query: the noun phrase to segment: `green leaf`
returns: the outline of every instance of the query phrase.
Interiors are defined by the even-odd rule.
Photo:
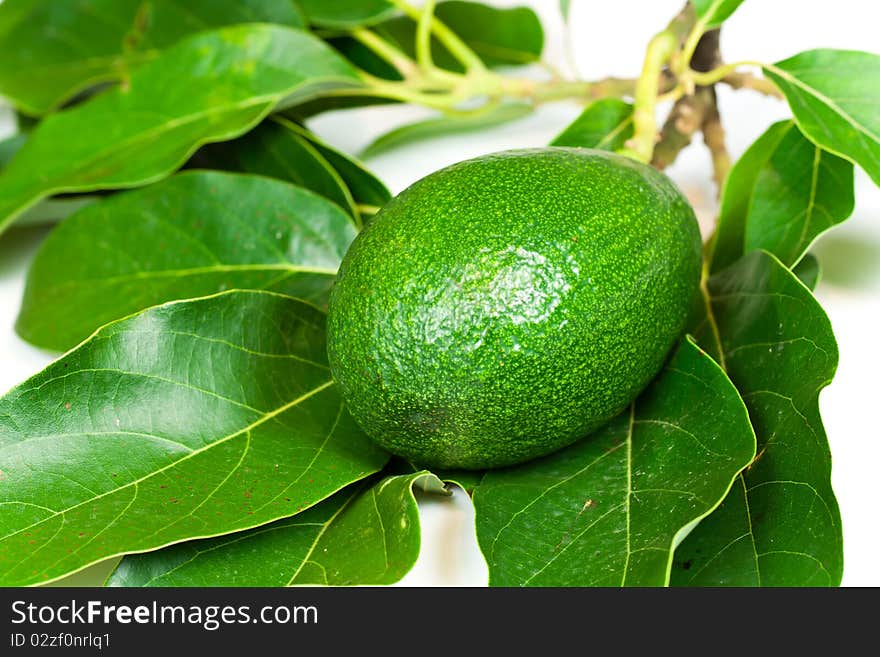
[[[365,148],[361,153],[363,158],[373,157],[398,147],[420,141],[464,132],[480,130],[520,119],[528,115],[534,110],[529,103],[508,103],[498,106],[464,115],[441,116],[402,126],[392,130],[379,137]]]
[[[234,141],[208,145],[199,151],[187,165],[260,174],[294,183],[318,193],[346,210],[358,224],[362,224],[359,206],[382,207],[392,196],[382,182],[357,160],[333,148],[303,127],[276,115],[245,135]]]
[[[27,140],[27,134],[21,133],[6,138],[0,141],[0,170],[7,166],[14,156],[21,148]]]
[[[880,99],[880,55],[857,51],[818,49],[804,52],[772,65],[764,65],[764,72],[780,89],[786,97],[799,127],[808,138],[824,149],[859,164],[879,186],[880,184]]]
[[[0,176],[0,231],[26,209],[51,194],[137,186],[163,178],[180,165],[203,143],[234,138],[255,125],[273,108],[312,97],[326,89],[359,84],[356,72],[330,48],[311,35],[290,28],[268,25],[245,25],[197,35],[179,43],[133,73],[126,89],[114,89],[70,110],[48,117],[31,133],[25,145]]]
[[[49,581],[116,554],[150,550],[179,541],[240,531],[298,513],[351,483],[381,469],[388,457],[361,432],[348,414],[330,374],[325,355],[324,314],[302,301],[266,292],[236,291],[213,297],[164,305],[102,328],[85,343],[0,399],[0,506],[0,583],[8,587]]]
[[[18,218],[18,225],[37,225],[54,223],[95,202],[98,197],[82,195],[74,195],[70,196],[44,200],[29,209]],[[25,143],[28,135],[21,133],[0,141],[0,171],[8,164]]]
[[[746,225],[752,193],[758,177],[790,127],[790,121],[782,121],[772,125],[754,142],[731,168],[727,177],[723,188],[717,228],[712,244],[711,268],[714,273],[736,262],[744,254]]]
[[[397,12],[394,5],[387,0],[295,0],[305,14],[309,22],[315,26],[340,29],[349,29],[374,24]]]
[[[763,249],[774,254],[785,264],[790,266],[798,262],[815,238],[851,215],[854,205],[853,180],[853,167],[851,163],[816,146],[806,138],[792,125],[758,176],[753,192],[748,214],[745,241],[745,252]]]
[[[474,493],[478,542],[489,564],[491,586],[662,586],[668,582],[673,549],[688,527],[712,511],[725,496],[738,472],[750,462],[755,453],[755,441],[743,402],[720,368],[689,340],[683,340],[668,365],[630,409],[603,428],[562,452],[511,469],[488,472]]]
[[[206,146],[194,157],[190,164],[218,169],[257,174],[289,182],[310,190],[331,201],[351,215],[359,225],[360,217],[348,186],[336,170],[310,141],[275,120],[268,120],[236,140]]]
[[[526,7],[498,8],[479,3],[452,0],[436,4],[435,15],[474,51],[488,67],[530,64],[540,59],[544,42],[543,28],[535,12]],[[382,59],[353,39],[345,37],[330,39],[331,43],[356,65],[374,75],[390,79],[400,79],[400,75]],[[372,30],[411,57],[415,56],[416,23],[409,17],[399,16],[373,26]],[[440,67],[452,71],[463,72],[463,66],[439,40],[432,38],[431,45],[433,61]]]
[[[819,261],[815,255],[808,252],[792,270],[795,275],[809,290],[814,291],[821,279],[822,270]]]
[[[476,2],[451,0],[437,4],[435,15],[453,31],[490,67],[528,64],[539,60],[543,51],[544,37],[542,25],[536,13],[528,7],[499,8]],[[461,66],[442,46],[434,45],[434,59],[438,65],[454,70]],[[405,45],[414,43],[407,38]]]
[[[283,122],[290,130],[298,133],[310,141],[313,145],[339,174],[347,185],[355,202],[360,205],[381,207],[391,199],[391,194],[384,184],[358,160],[334,148],[304,128],[296,124],[288,122]]]
[[[97,84],[126,79],[133,68],[156,56],[157,52],[188,36],[204,30],[240,23],[269,22],[302,27],[304,22],[294,3],[273,0],[86,0],[5,0],[0,7],[0,50],[5,54],[0,60],[0,92],[29,114],[44,114],[81,92]]]
[[[839,584],[842,572],[842,538],[839,512],[830,482],[831,456],[819,413],[818,392],[831,381],[837,365],[837,348],[827,316],[810,292],[772,255],[756,251],[709,280],[713,314],[724,355],[722,362],[745,400],[758,439],[758,453],[718,510],[700,523],[677,550],[672,580],[675,585],[706,586],[807,586]]]
[[[614,98],[606,98],[592,103],[583,111],[579,117],[551,142],[551,146],[580,147],[616,151],[623,148],[626,141],[632,137],[634,132],[633,119],[633,107],[630,103]]]
[[[571,5],[571,0],[559,0],[559,9],[564,21],[567,23],[570,17]]]
[[[79,212],[57,227],[42,244],[29,271],[16,330],[28,342],[47,349],[67,350],[104,324],[160,303],[212,294],[229,289],[266,289],[324,304],[335,279],[336,269],[357,232],[348,217],[336,206],[303,189],[266,178],[213,172],[193,171],[179,174],[147,188],[118,194]]]
[[[789,266],[796,264],[817,236],[846,219],[854,208],[853,181],[853,167],[849,162],[822,150],[804,137],[792,121],[785,121],[771,126],[732,169],[724,189],[713,271],[718,271],[739,258],[742,254],[757,250],[768,250]]]
[[[730,17],[744,0],[690,0],[695,10],[696,16],[702,25],[704,30],[710,30],[719,27]]]
[[[355,485],[340,492],[316,506],[293,517],[251,530],[218,538],[177,544],[156,552],[125,557],[106,582],[110,586],[168,586],[173,587],[331,585],[338,586],[391,584],[400,580],[414,565],[419,553],[421,537],[417,504],[412,489],[417,483],[442,488],[442,482],[429,472],[422,471],[413,474],[390,476],[364,486]]]

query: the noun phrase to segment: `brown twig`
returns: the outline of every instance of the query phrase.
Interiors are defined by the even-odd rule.
[[[680,98],[675,104],[665,122],[660,134],[660,140],[655,148],[652,166],[662,169],[672,164],[682,150],[690,144],[697,131],[702,131],[704,141],[712,156],[714,176],[719,192],[730,166],[730,159],[726,148],[724,131],[717,103],[717,98],[714,86],[697,86],[692,92]],[[710,71],[722,64],[720,49],[720,30],[716,29],[704,34],[697,46],[690,64],[691,68],[700,72]]]
[[[675,103],[666,120],[660,132],[660,139],[655,148],[651,164],[655,167],[662,170],[673,163],[680,152],[690,144],[693,136],[702,127],[705,111],[705,94],[706,88],[700,88],[693,94],[682,97]]]
[[[716,95],[714,89],[709,89],[713,98],[707,106],[701,129],[704,141],[711,154],[713,166],[713,179],[716,184],[716,193],[720,196],[723,185],[729,171],[731,163],[729,154],[726,146],[725,133],[718,108]]]

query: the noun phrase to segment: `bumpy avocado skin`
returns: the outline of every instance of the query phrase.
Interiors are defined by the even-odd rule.
[[[356,239],[343,260],[329,304],[328,352],[331,369],[354,418],[381,446],[422,466],[479,469],[511,465],[549,453],[580,439],[622,411],[658,372],[668,351],[682,331],[700,275],[701,241],[694,213],[682,194],[662,173],[619,155],[586,149],[546,148],[502,152],[462,162],[425,177],[391,200]]]

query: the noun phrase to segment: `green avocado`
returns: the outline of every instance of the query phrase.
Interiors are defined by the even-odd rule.
[[[512,465],[549,453],[582,438],[625,409],[657,373],[683,329],[701,269],[701,240],[694,212],[671,180],[653,168],[619,155],[587,149],[547,148],[501,152],[458,163],[421,179],[388,203],[354,241],[341,265],[328,307],[328,355],[332,372],[355,420],[381,446],[424,467],[479,469]]]

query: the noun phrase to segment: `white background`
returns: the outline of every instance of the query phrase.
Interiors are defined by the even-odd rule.
[[[825,272],[816,294],[830,316],[840,347],[840,363],[834,383],[821,394],[820,403],[834,458],[833,483],[842,512],[845,544],[845,586],[880,586],[880,522],[877,468],[880,464],[880,444],[876,420],[878,353],[875,328],[880,315],[880,192],[858,168],[856,174],[856,209],[851,219],[819,240],[815,247]],[[728,62],[742,59],[775,61],[816,46],[876,51],[880,13],[875,0],[747,0],[723,29],[722,49]],[[644,43],[680,9],[682,0],[572,0],[573,57],[584,79],[615,75],[634,77],[640,70]],[[528,119],[493,129],[403,147],[366,162],[395,193],[429,172],[456,161],[505,148],[545,145],[578,114],[578,107],[567,102],[545,106]],[[414,570],[403,580],[402,585],[486,585],[487,572],[473,537],[473,513],[466,496],[459,491],[450,500],[420,499],[423,525],[422,553]],[[13,231],[0,238],[0,389],[6,390],[43,368],[54,356],[25,344],[13,332],[25,272],[44,230]],[[322,116],[311,127],[333,144],[354,153],[388,128],[429,114],[419,108],[389,107]],[[720,100],[731,153],[735,158],[773,121],[789,116],[785,104],[748,91],[734,92],[721,87]],[[716,205],[708,155],[699,143],[689,148],[668,172],[691,199],[705,227],[713,220]],[[557,0],[533,0],[529,2],[495,1],[497,5],[529,4],[539,12],[546,28],[546,58],[565,69],[563,25],[557,11]],[[67,580],[79,584],[97,584],[108,568],[99,566]],[[0,135],[12,130],[8,114],[0,107]]]

